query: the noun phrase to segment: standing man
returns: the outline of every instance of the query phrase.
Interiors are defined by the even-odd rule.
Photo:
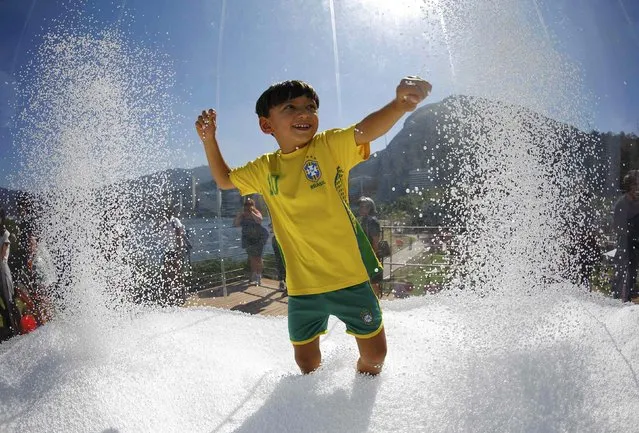
[[[160,297],[160,302],[169,304],[173,303],[182,302],[186,300],[184,281],[182,273],[185,230],[184,226],[179,219],[175,216],[172,208],[167,208],[165,214],[165,219],[163,229],[165,240],[165,249],[162,267],[163,292]]]
[[[380,254],[378,247],[381,233],[381,228],[379,222],[376,217],[376,207],[372,198],[363,196],[358,201],[358,219],[360,224],[378,259],[381,263],[383,259]],[[370,278],[371,285],[377,297],[381,299],[382,293],[381,286],[381,282],[383,278],[383,271],[377,273]]]
[[[615,257],[615,275],[613,293],[614,298],[621,298],[623,302],[629,302],[636,282],[639,259],[639,173],[636,169],[625,175],[622,182],[622,189],[625,194],[614,204],[613,228],[617,241],[617,249]]]

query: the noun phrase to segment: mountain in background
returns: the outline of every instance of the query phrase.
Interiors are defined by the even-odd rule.
[[[12,215],[15,214],[15,204],[17,201],[20,192],[15,190],[8,189],[0,187],[0,206],[4,207],[8,214]]]
[[[448,187],[459,172],[461,161],[455,156],[465,152],[470,153],[471,149],[464,149],[487,137],[486,131],[495,129],[488,128],[481,132],[482,125],[512,125],[514,117],[519,124],[517,128],[533,130],[540,125],[553,132],[553,139],[560,141],[555,146],[566,154],[561,158],[573,158],[575,162],[582,161],[589,172],[590,190],[606,195],[616,195],[619,179],[620,155],[620,143],[617,135],[594,132],[585,133],[571,126],[554,120],[526,108],[470,96],[451,96],[439,102],[422,106],[409,115],[405,121],[403,127],[385,148],[351,170],[350,191],[352,197],[362,194],[374,196],[380,202],[391,201],[415,188]],[[541,138],[538,145],[545,145]],[[556,156],[549,155],[550,160]]]
[[[544,125],[560,143],[553,144],[555,154],[548,153],[549,160],[560,157],[566,160],[582,161],[589,172],[589,178],[592,183],[588,188],[599,194],[616,195],[620,172],[639,167],[639,148],[636,136],[621,134],[601,133],[594,131],[587,133],[524,108],[482,98],[463,96],[451,96],[439,102],[422,106],[407,117],[402,128],[385,148],[351,170],[349,188],[352,199],[362,195],[373,196],[379,203],[390,202],[414,189],[443,188],[449,187],[463,163],[457,155],[470,152],[476,141],[490,132],[496,134],[494,126],[490,128],[484,125],[511,125],[514,118],[523,129]],[[184,214],[216,215],[218,211],[218,192],[207,165],[188,169],[176,168],[154,173],[124,182],[125,188],[135,194],[138,212],[142,213],[161,204],[179,207]],[[242,203],[238,190],[222,191],[222,216],[233,216]],[[10,214],[14,214],[17,192],[0,187],[0,202],[5,204]],[[545,145],[540,138],[539,146]]]

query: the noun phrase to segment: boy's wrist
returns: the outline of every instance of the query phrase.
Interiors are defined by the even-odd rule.
[[[213,146],[217,145],[217,141],[215,135],[209,137],[208,136],[202,139],[203,144],[206,146]]]
[[[398,112],[399,113],[404,114],[409,111],[408,108],[402,99],[396,97],[391,103],[392,108]]]

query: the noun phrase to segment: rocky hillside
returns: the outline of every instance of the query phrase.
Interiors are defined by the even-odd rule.
[[[473,97],[461,96],[451,96],[439,102],[422,106],[407,117],[402,128],[385,149],[378,152],[367,161],[351,170],[351,194],[356,195],[360,191],[374,195],[380,201],[389,201],[404,193],[419,178],[435,188],[448,186],[459,170],[458,156],[479,140],[490,139],[499,134],[508,134],[515,118],[519,129],[534,129],[536,125],[542,125],[556,136],[559,143],[557,147],[574,156],[575,160],[584,159],[587,167],[593,171],[592,179],[600,184],[614,184],[618,169],[612,170],[610,165],[618,167],[618,151],[613,143],[602,143],[596,134],[586,134],[574,128],[524,108]],[[540,138],[538,146],[543,146],[545,140]],[[592,184],[593,189],[602,187]]]

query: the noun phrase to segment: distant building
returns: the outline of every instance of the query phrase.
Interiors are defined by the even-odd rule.
[[[419,168],[417,169],[409,170],[408,182],[408,186],[410,190],[419,189],[417,190],[427,189],[435,186],[433,180],[433,168]]]

